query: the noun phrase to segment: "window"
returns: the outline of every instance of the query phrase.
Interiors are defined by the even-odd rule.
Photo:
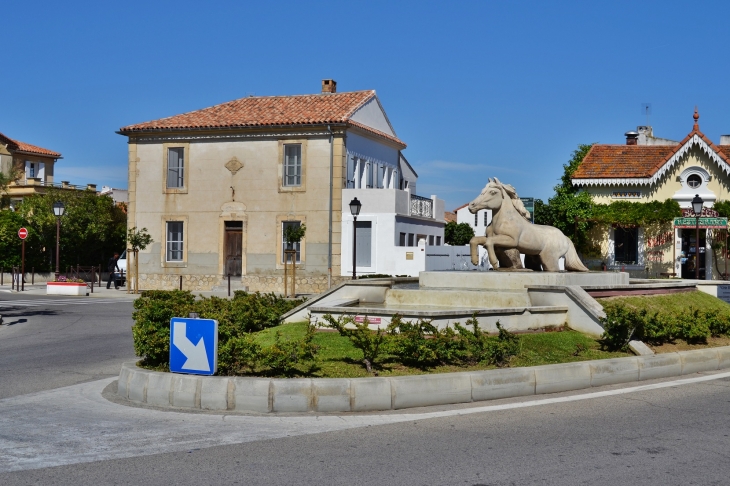
[[[697,174],[691,174],[687,179],[687,184],[690,188],[695,189],[701,186],[703,181],[701,176]]]
[[[441,246],[441,236],[437,236],[436,239],[436,246]]]
[[[345,188],[355,188],[355,168],[357,160],[354,156],[349,156],[347,160],[347,177],[345,183]]]
[[[184,147],[178,147],[176,148],[168,148],[167,180],[167,188],[184,188]]]
[[[488,224],[488,211],[485,210],[483,214],[483,219],[485,228]]]
[[[301,226],[301,221],[282,221],[282,245],[281,262],[285,264],[285,255],[284,250],[289,249],[284,235],[287,227],[292,227],[296,228]],[[296,250],[296,263],[301,263],[301,242],[292,243],[294,244],[291,249]]]
[[[33,178],[36,177],[36,164],[32,162],[26,162],[27,166],[27,177]]]
[[[377,188],[384,188],[384,183],[386,171],[386,167],[384,165],[378,164],[377,167],[377,178],[376,180]]]
[[[375,167],[373,163],[367,161],[366,166],[366,187],[369,188],[373,188],[374,173]]]
[[[434,235],[429,235],[429,245],[432,246],[434,245]]]
[[[478,226],[478,212],[474,214],[474,225],[475,227]]]
[[[183,261],[183,222],[179,221],[168,221],[167,224],[166,260],[169,262],[179,262]]]
[[[406,233],[401,232],[399,236],[400,236],[399,241],[399,246],[403,247],[406,246]]]
[[[614,229],[614,246],[615,262],[618,264],[637,264],[638,242],[638,228],[622,228],[618,227]]]
[[[301,156],[301,144],[297,144],[293,145],[284,145],[284,176],[283,178],[285,186],[300,186],[301,184],[302,165]]]
[[[414,246],[414,234],[410,234],[409,232],[408,237],[408,245],[406,245],[410,247]]]

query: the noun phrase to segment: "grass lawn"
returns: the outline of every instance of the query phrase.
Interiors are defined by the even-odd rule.
[[[628,353],[600,351],[597,341],[575,331],[566,330],[558,332],[545,332],[530,334],[520,334],[521,352],[510,360],[509,367],[518,367],[630,356]],[[337,332],[321,331],[316,334],[314,341],[320,347],[318,355],[318,367],[308,376],[323,377],[363,377],[370,376],[361,363],[362,353],[352,345],[349,339],[340,336]],[[476,370],[497,368],[493,365],[461,367],[457,366],[438,366],[426,370],[409,367],[390,361],[386,355],[375,367],[380,376],[390,376]],[[263,345],[273,344],[275,332],[279,330],[285,338],[292,339],[303,337],[306,331],[306,323],[291,323],[264,330],[256,334],[258,341]]]

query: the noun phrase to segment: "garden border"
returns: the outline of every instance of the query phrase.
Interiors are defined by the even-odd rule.
[[[652,355],[587,361],[529,367],[463,372],[385,377],[351,378],[276,378],[197,376],[145,370],[130,362],[123,364],[118,381],[118,395],[124,399],[157,407],[175,407],[202,410],[270,413],[285,412],[357,412],[390,410],[437,405],[454,404],[576,390],[600,386],[679,376],[700,372],[730,368],[730,346]]]

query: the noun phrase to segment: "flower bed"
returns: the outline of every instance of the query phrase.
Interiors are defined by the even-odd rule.
[[[88,288],[86,283],[70,282],[47,282],[47,295],[60,295],[83,296],[88,295]]]

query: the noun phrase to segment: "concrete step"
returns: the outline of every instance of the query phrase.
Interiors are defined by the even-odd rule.
[[[413,290],[409,289],[391,289],[386,294],[385,306],[392,306],[406,305],[411,306],[438,307],[502,308],[517,307],[529,307],[531,303],[527,290],[517,290],[487,291],[483,290],[473,291],[466,290],[426,289]]]

